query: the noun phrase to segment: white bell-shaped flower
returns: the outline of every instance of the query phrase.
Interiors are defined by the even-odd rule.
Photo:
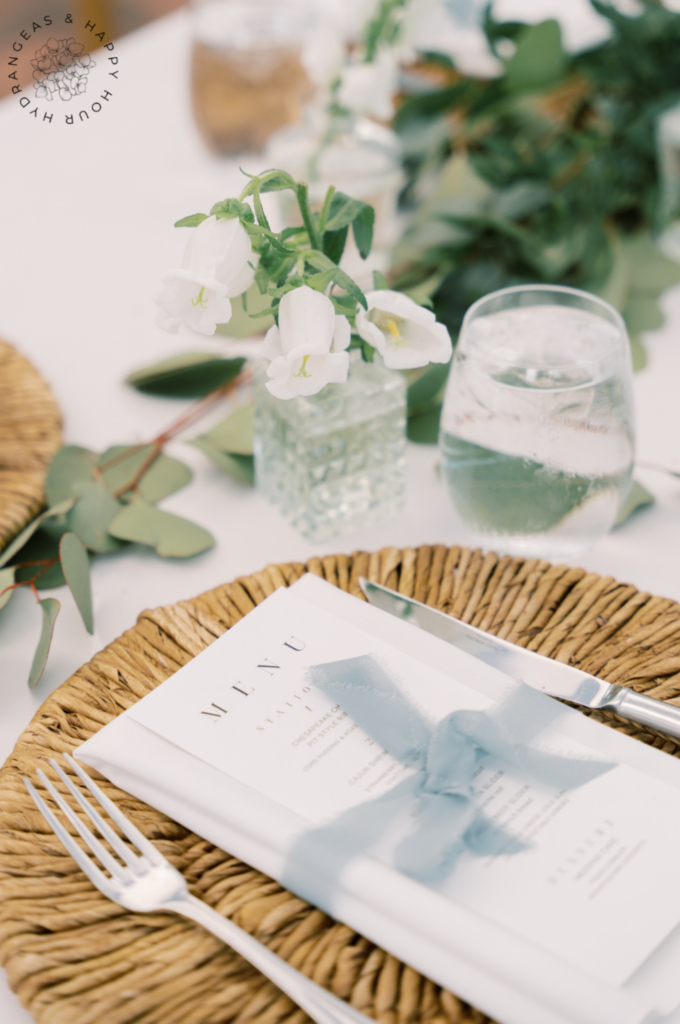
[[[346,317],[336,315],[332,302],[323,294],[305,285],[288,292],[282,297],[279,308],[279,326],[273,325],[266,334],[264,345],[264,355],[272,360],[267,371],[270,381],[265,385],[270,393],[279,399],[289,399],[301,395],[309,396],[318,393],[327,383],[345,383],[349,368],[349,355],[347,351],[351,337],[351,329]]]
[[[230,299],[242,294],[254,281],[254,272],[248,263],[256,263],[249,236],[237,218],[218,218],[210,216],[193,229],[185,250],[181,269],[168,271],[162,278],[164,287],[157,299],[160,310],[157,323],[166,330],[177,332],[181,323],[204,335],[214,335],[217,323],[226,323],[230,320],[232,312]]]
[[[360,309],[356,317],[355,329],[364,340],[379,351],[387,367],[398,369],[407,369],[425,366],[431,362],[447,363],[452,353],[452,345],[448,329],[442,324],[437,322],[433,312],[421,306],[404,294],[389,290],[377,290],[366,294],[368,310]]]

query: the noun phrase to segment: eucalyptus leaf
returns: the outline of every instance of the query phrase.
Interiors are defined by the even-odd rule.
[[[159,555],[167,557],[188,557],[199,553],[214,545],[214,539],[210,533],[198,525],[180,517],[164,511],[139,499],[135,499],[131,503],[120,510],[108,527],[109,533],[120,540],[140,543],[154,548]]]
[[[14,557],[12,563],[16,569],[16,581],[25,582],[35,578],[40,571],[39,576],[35,583],[37,589],[48,589],[64,585],[65,581],[60,562],[59,547],[62,536],[68,531],[67,516],[47,519]],[[26,564],[25,563],[54,562],[46,568],[38,564]]]
[[[204,437],[200,437],[188,442],[203,451],[221,471],[242,483],[249,484],[254,483],[254,459],[252,455],[242,454],[234,454],[221,450]]]
[[[29,675],[28,684],[30,688],[34,688],[42,677],[46,663],[52,639],[55,622],[60,609],[60,602],[54,598],[44,598],[39,603],[42,614],[42,625],[41,632]]]
[[[78,446],[66,446],[59,449],[52,459],[48,468],[46,480],[46,499],[49,507],[75,496],[73,485],[76,481],[88,481],[92,479],[92,472],[97,460],[96,453]]]
[[[14,589],[7,589],[12,587],[15,581],[15,567],[7,567],[0,570],[0,610],[7,605],[14,592]]]
[[[630,493],[616,520],[615,527],[619,526],[629,519],[631,515],[639,509],[646,506],[653,504],[655,500],[654,496],[641,484],[637,481],[633,481]]]
[[[108,531],[111,522],[119,512],[121,505],[102,482],[93,482],[80,485],[80,497],[67,516],[68,527],[84,544],[90,550],[99,553],[108,553],[119,549],[121,545],[119,541],[110,535]]]
[[[239,455],[253,455],[253,447],[254,425],[253,421],[254,413],[253,404],[248,404],[240,407],[201,437],[202,440],[206,440],[216,448],[224,452]]]
[[[183,463],[158,451],[155,457],[137,484],[137,491],[144,500],[154,503],[186,486],[192,479],[191,469]],[[143,446],[112,446],[99,459],[99,467],[105,467],[111,463],[108,468],[102,468],[102,476],[107,487],[114,494],[133,482],[140,470],[151,457],[156,449],[154,445]]]
[[[127,382],[138,390],[151,394],[181,398],[195,398],[202,397],[233,379],[241,370],[245,362],[243,358],[228,359],[217,357],[211,353],[186,353],[134,372],[128,376]]]
[[[389,283],[383,274],[377,270],[373,270],[373,290],[390,290],[390,286]]]
[[[78,537],[73,533],[68,532],[62,537],[60,545],[60,556],[63,573],[88,633],[93,634],[94,629],[92,599],[89,565],[89,559],[86,548]]]
[[[138,486],[138,492],[146,501],[154,503],[180,490],[190,483],[193,475],[191,470],[186,464],[179,460],[161,453],[142,477]]]
[[[74,506],[75,498],[69,498],[56,504],[34,519],[9,545],[0,556],[0,568],[6,565],[27,542],[45,520],[51,517],[65,514]]]

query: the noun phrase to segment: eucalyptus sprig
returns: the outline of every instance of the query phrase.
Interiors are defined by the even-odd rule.
[[[158,502],[189,484],[193,474],[185,463],[164,453],[167,443],[195,423],[244,380],[239,375],[245,360],[230,360],[230,380],[200,400],[148,444],[112,446],[101,454],[72,444],[58,449],[47,470],[46,489],[47,510],[36,517],[0,554],[0,611],[6,607],[15,592],[24,587],[32,592],[41,611],[42,629],[29,674],[29,686],[35,687],[44,671],[61,602],[55,597],[40,597],[41,590],[67,585],[89,634],[95,629],[90,574],[91,557],[108,555],[133,542],[148,546],[164,557],[190,557],[214,545],[213,535],[199,525],[158,507]],[[232,416],[242,416],[238,409]]]
[[[456,333],[466,309],[481,295],[506,286],[537,281],[575,286],[601,294],[623,311],[632,336],[662,323],[657,297],[680,273],[655,248],[650,237],[659,227],[659,176],[657,154],[657,120],[665,109],[680,102],[680,15],[651,0],[644,0],[638,13],[626,15],[607,3],[591,0],[594,10],[609,22],[612,37],[588,51],[569,55],[562,46],[559,24],[552,19],[536,25],[496,21],[488,9],[484,26],[490,45],[504,68],[499,78],[484,80],[461,74],[446,56],[433,55],[424,68],[433,88],[404,98],[395,121],[407,151],[411,197],[420,201],[413,229],[401,244],[397,280],[400,287],[429,285],[439,317]],[[638,366],[645,360],[640,343],[634,349]]]

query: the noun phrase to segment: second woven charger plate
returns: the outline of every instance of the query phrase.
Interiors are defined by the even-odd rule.
[[[0,956],[14,991],[39,1024],[299,1024],[306,1018],[291,1002],[233,952],[196,925],[169,914],[133,914],[105,899],[78,869],[35,808],[21,781],[53,756],[69,752],[185,664],[278,587],[289,585],[307,570],[360,597],[358,578],[365,575],[516,643],[659,698],[680,704],[680,605],[595,574],[542,561],[506,558],[458,547],[427,547],[333,556],[271,567],[185,602],[143,613],[134,627],[100,653],[48,698],[20,739],[0,774]],[[490,1024],[485,1015],[243,863],[105,781],[102,786],[134,822],[185,875],[194,893],[257,937],[307,975],[384,1024]],[[676,757],[680,749],[674,741],[596,712],[598,719]]]
[[[0,339],[0,551],[40,512],[44,504],[44,487],[47,468],[51,459],[61,444],[61,416],[55,400],[47,384],[30,362],[7,343]]]

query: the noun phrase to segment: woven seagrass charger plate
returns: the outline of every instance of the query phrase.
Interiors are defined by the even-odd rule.
[[[52,457],[61,444],[61,416],[48,386],[29,361],[18,353],[10,344],[0,340],[0,551],[39,513],[44,503],[44,484],[47,467]]]
[[[78,869],[34,807],[20,779],[63,751],[69,752],[181,667],[278,587],[289,585],[307,570],[360,597],[358,578],[365,575],[516,643],[670,702],[680,704],[680,605],[583,570],[441,546],[314,558],[306,564],[276,565],[187,601],[142,613],[136,625],[77,672],[44,702],[0,773],[0,956],[14,991],[39,1024],[281,1024],[301,1024],[305,1015],[230,949],[192,923],[167,914],[134,914],[105,899]],[[193,892],[324,986],[384,1024],[487,1024],[488,1018],[348,928],[294,896],[272,880],[105,781],[102,785],[137,825],[184,874]],[[599,720],[678,757],[676,742],[597,712]]]

